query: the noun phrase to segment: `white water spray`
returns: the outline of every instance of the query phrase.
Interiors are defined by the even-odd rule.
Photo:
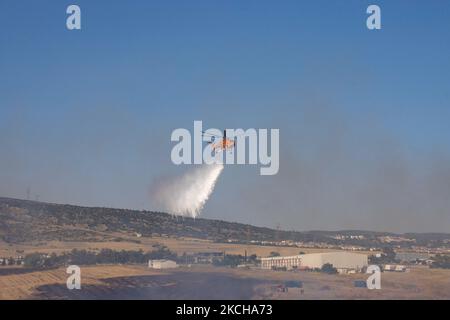
[[[151,194],[154,205],[166,212],[177,215],[186,216],[197,217],[200,213],[214,189],[214,187],[224,167],[222,164],[216,164],[212,165],[204,165],[188,171],[181,176],[163,179],[161,179],[153,185]]]

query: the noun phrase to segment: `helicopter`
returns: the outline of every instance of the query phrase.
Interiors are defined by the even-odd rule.
[[[206,142],[211,145],[213,152],[228,151],[229,149],[230,153],[236,147],[237,143],[236,137],[234,137],[234,139],[227,138],[227,133],[226,129],[224,130],[223,131],[223,135],[215,135],[202,131],[202,133],[203,137],[207,137],[211,140]]]

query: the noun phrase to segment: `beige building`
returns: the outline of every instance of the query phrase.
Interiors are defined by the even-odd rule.
[[[174,261],[170,260],[166,260],[162,259],[163,260],[149,260],[148,265],[149,268],[158,269],[164,269],[175,268],[177,267],[177,263]]]
[[[367,255],[363,254],[341,251],[337,252],[315,253],[291,256],[285,256],[261,258],[261,268],[263,269],[286,268],[287,270],[296,269],[309,269],[320,268],[327,263],[331,264],[342,273],[350,270],[361,271],[362,268],[367,267],[368,263],[368,259]]]

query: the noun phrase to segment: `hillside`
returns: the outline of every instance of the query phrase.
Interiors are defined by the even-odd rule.
[[[252,239],[265,240],[274,240],[278,237],[301,240],[310,237],[306,234],[295,232],[284,232],[237,223],[197,218],[187,218],[175,217],[166,213],[133,210],[74,206],[6,198],[0,198],[0,236],[5,242],[16,243],[31,241],[63,240],[67,241],[86,240],[95,241],[99,236],[99,232],[107,236],[108,232],[116,232],[139,233],[143,236],[158,236],[165,235],[217,240],[234,239],[246,239],[247,235],[251,234]],[[311,240],[319,240],[312,237]]]
[[[7,198],[0,198],[0,239],[8,243],[16,243],[57,240],[62,241],[103,241],[114,240],[114,233],[120,232],[130,234],[138,233],[145,237],[158,236],[167,236],[188,237],[218,241],[226,241],[230,239],[244,242],[252,240],[261,241],[278,241],[283,240],[325,242],[331,244],[350,243],[369,246],[379,244],[376,237],[383,236],[395,236],[394,234],[368,231],[312,231],[306,232],[284,231],[224,221],[198,218],[187,218],[175,217],[166,213],[132,210],[55,204]],[[433,241],[441,241],[450,238],[449,234],[408,234],[409,237],[419,238],[422,242]],[[344,235],[359,234],[364,234],[365,240],[353,239],[339,240],[332,238],[338,234]]]

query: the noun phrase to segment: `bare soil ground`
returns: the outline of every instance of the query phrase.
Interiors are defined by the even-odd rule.
[[[115,250],[139,250],[148,251],[152,250],[152,245],[159,243],[165,245],[171,250],[178,254],[189,253],[218,251],[230,254],[239,254],[244,255],[246,250],[248,255],[268,256],[273,251],[279,252],[282,255],[297,255],[301,251],[306,253],[325,252],[329,252],[331,249],[311,248],[285,247],[279,246],[268,246],[222,243],[217,243],[207,240],[189,238],[145,237],[138,238],[129,234],[119,233],[108,233],[109,237],[113,236],[121,239],[121,241],[101,241],[95,242],[73,241],[69,242],[65,241],[46,241],[11,245],[0,241],[0,257],[5,257],[21,255],[34,252],[55,253],[61,253],[74,249],[97,250],[105,248],[109,248]],[[359,253],[374,254],[374,252],[368,252],[358,251]]]
[[[10,272],[0,273],[0,299],[7,299],[450,299],[450,270],[430,269],[423,267],[413,267],[409,273],[382,273],[382,290],[369,290],[365,288],[354,288],[353,280],[366,280],[367,274],[341,275],[328,275],[311,272],[285,272],[254,269],[236,269],[201,266],[160,271],[149,269],[145,266],[127,265],[121,266],[100,265],[82,267],[82,290],[67,290],[66,285],[67,275],[64,268],[16,274]],[[304,293],[292,288],[287,292],[278,292],[273,288],[289,280],[299,280],[303,282]]]
[[[66,287],[67,275],[64,268],[42,271],[32,271],[21,268],[0,267],[0,299],[163,299],[354,299],[450,299],[450,270],[430,269],[426,267],[413,267],[409,273],[382,273],[382,290],[376,290],[353,287],[354,280],[366,280],[366,274],[343,275],[331,275],[309,272],[285,272],[254,269],[241,269],[219,268],[211,266],[199,266],[162,271],[152,270],[144,266],[130,265],[82,266],[82,290],[69,291]],[[118,233],[111,235],[123,240],[119,241],[87,242],[70,242],[56,241],[29,243],[14,245],[0,243],[0,256],[16,256],[33,252],[60,253],[74,249],[98,250],[104,248],[119,250],[151,250],[154,244],[163,244],[178,254],[211,251],[224,251],[230,254],[256,254],[260,256],[268,256],[273,250],[283,255],[294,255],[302,251],[307,253],[312,252],[330,251],[330,249],[320,249],[229,244],[189,238],[145,237],[138,238],[134,235]],[[272,288],[289,280],[301,280],[304,285],[304,294],[298,289],[291,289],[287,292],[277,292]]]

